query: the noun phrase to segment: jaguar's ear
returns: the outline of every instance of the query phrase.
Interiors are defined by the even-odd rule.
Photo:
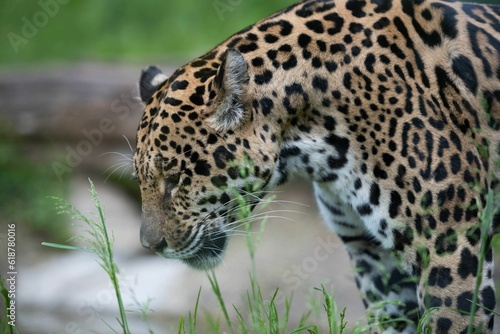
[[[163,74],[159,68],[155,66],[149,66],[147,69],[142,71],[139,84],[140,99],[145,103],[149,103],[148,102],[156,91],[168,78],[165,74]]]
[[[248,69],[247,63],[241,54],[237,51],[229,49],[225,54],[214,80],[215,89],[217,90],[218,104],[214,112],[208,119],[212,127],[219,132],[224,132],[236,129],[242,122],[245,116],[244,99],[245,87],[249,80]]]

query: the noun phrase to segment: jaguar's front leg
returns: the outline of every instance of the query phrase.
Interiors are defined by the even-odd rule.
[[[360,236],[359,238],[344,240],[354,269],[356,283],[361,292],[364,303],[373,333],[403,333],[410,334],[415,333],[418,321],[417,287],[415,277],[410,276],[401,266],[397,255],[392,251],[382,249],[367,238]]]
[[[495,296],[494,283],[492,278],[493,266],[492,249],[488,246],[482,263],[480,253],[480,241],[469,231],[463,233],[464,229],[448,230],[431,236],[428,240],[415,243],[416,249],[414,267],[414,272],[418,280],[417,293],[420,317],[424,319],[422,324],[423,328],[428,328],[433,333],[468,333],[470,325],[473,333],[488,333],[492,331],[494,318],[492,312],[495,308]],[[482,265],[482,278],[478,278],[478,267]],[[489,237],[485,242],[489,245]],[[425,322],[425,315],[429,316]],[[476,283],[478,288],[476,292]]]
[[[343,241],[348,252],[354,269],[356,283],[360,291],[369,316],[371,331],[379,333],[415,333],[418,318],[417,310],[416,280],[408,275],[401,265],[400,260],[394,251],[385,249],[368,233],[366,227],[359,214],[352,206],[343,202],[335,192],[330,192],[328,186],[320,184],[315,184],[315,192],[319,208],[326,222],[338,235]]]

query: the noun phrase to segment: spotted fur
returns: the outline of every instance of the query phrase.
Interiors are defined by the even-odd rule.
[[[474,325],[484,332],[492,331],[495,296],[492,276],[493,264],[490,237],[481,240],[478,214],[495,179],[494,168],[499,140],[497,119],[500,115],[500,7],[447,1],[421,0],[356,0],[316,1],[308,0],[290,7],[239,32],[206,54],[181,67],[169,79],[152,66],[141,77],[141,97],[147,105],[137,133],[137,148],[134,161],[143,201],[142,245],[171,258],[181,259],[195,268],[209,268],[220,262],[234,219],[234,189],[238,189],[250,201],[299,174],[313,181],[318,206],[326,222],[343,240],[356,270],[356,280],[366,307],[374,310],[374,320],[382,323],[374,331],[389,333],[414,333],[419,319],[434,308],[427,324],[434,333],[466,333],[479,263],[479,248],[483,240],[487,246]],[[260,185],[262,193],[245,193],[248,184]]]

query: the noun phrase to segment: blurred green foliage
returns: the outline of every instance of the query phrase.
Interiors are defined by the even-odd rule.
[[[5,126],[0,126],[0,222],[5,223],[16,223],[18,229],[31,231],[40,236],[50,236],[62,242],[69,236],[69,231],[65,217],[59,216],[54,207],[54,201],[48,196],[64,197],[67,192],[67,185],[57,179],[50,167],[50,159],[55,157],[46,148],[42,149],[38,146],[29,145],[27,140],[15,135]]]
[[[151,0],[134,1],[130,0],[12,0],[0,2],[0,30],[3,35],[0,44],[0,64],[21,64],[29,62],[100,60],[117,61],[183,61],[203,53],[224,40],[232,34],[278,10],[297,2],[293,0],[170,0],[163,1]],[[500,3],[500,0],[484,0],[476,2],[491,3]]]
[[[127,61],[162,60],[184,60],[204,53],[234,33],[264,17],[295,2],[291,0],[196,0],[168,1],[145,0],[141,1],[119,0],[36,0],[17,0],[0,3],[0,29],[3,33],[0,46],[0,63],[15,64],[30,62],[85,60],[120,60]],[[60,5],[58,1],[68,3]]]

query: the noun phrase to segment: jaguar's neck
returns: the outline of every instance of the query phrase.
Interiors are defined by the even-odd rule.
[[[359,151],[357,142],[349,138],[351,132],[349,128],[348,119],[342,112],[347,112],[344,106],[339,106],[331,95],[331,89],[326,95],[327,87],[327,74],[319,73],[302,73],[312,85],[300,84],[294,81],[286,82],[287,78],[280,82],[284,88],[279,93],[275,90],[258,93],[259,98],[254,100],[254,112],[260,114],[256,121],[263,123],[256,126],[263,139],[278,142],[276,165],[272,183],[277,185],[285,183],[296,175],[301,176],[316,182],[329,182],[345,180],[359,171],[359,158],[355,152]]]

